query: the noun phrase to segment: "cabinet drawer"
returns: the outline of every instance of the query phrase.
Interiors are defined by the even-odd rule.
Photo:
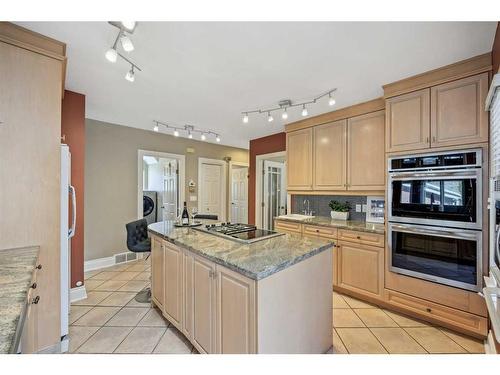
[[[304,225],[303,228],[303,234],[305,235],[314,236],[318,236],[324,238],[336,240],[337,238],[338,230],[335,228],[319,226],[309,225]]]
[[[385,292],[385,299],[390,304],[418,314],[423,316],[437,320],[445,325],[472,333],[478,336],[486,337],[487,331],[487,319],[482,317],[459,310],[454,309],[428,301],[386,289]]]
[[[276,220],[275,223],[275,230],[279,232],[301,233],[302,231],[302,224],[293,222],[288,222]]]
[[[340,229],[338,235],[338,239],[340,240],[349,241],[373,246],[384,247],[384,235],[366,232],[362,232]]]

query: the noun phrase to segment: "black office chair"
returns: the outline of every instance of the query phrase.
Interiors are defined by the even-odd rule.
[[[126,224],[127,236],[127,248],[131,251],[136,253],[140,253],[151,252],[151,240],[148,236],[147,227],[147,219],[141,219]],[[151,288],[147,287],[139,292],[135,297],[136,302],[145,303],[151,302]],[[150,254],[146,258],[147,261]]]

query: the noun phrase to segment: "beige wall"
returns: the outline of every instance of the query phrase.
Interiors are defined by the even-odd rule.
[[[85,260],[108,257],[126,250],[126,240],[125,223],[137,219],[137,192],[138,174],[137,158],[139,149],[186,155],[186,200],[188,200],[187,181],[193,179],[197,184],[198,174],[198,158],[202,157],[222,160],[226,156],[232,157],[232,161],[248,162],[248,150],[217,145],[163,134],[86,119],[85,187]],[[187,146],[195,149],[195,153],[186,153]],[[198,202],[192,202],[191,206],[196,206]]]

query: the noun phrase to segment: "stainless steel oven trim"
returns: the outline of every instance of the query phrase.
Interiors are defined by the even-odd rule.
[[[499,260],[500,258],[500,243],[499,245],[500,237],[500,227],[497,225],[495,225],[495,230],[496,232],[494,237],[495,239],[495,244],[494,242],[492,249],[491,247],[490,260],[490,271],[491,275],[495,278],[496,285],[500,285],[500,269],[498,265],[496,264],[495,260],[495,256],[497,256]]]
[[[388,174],[388,200],[387,209],[388,221],[393,222],[436,225],[459,228],[474,229],[482,229],[483,222],[482,217],[482,204],[483,200],[482,183],[482,170],[478,168],[473,169],[449,171],[451,170],[442,171],[434,171],[428,174],[420,172],[416,173],[410,173],[406,172],[402,173],[397,172]],[[472,177],[476,179],[476,221],[475,223],[444,220],[394,216],[392,213],[392,200],[393,196],[392,181],[424,180],[430,177],[438,177],[441,179],[454,179],[462,177],[468,178]]]
[[[469,149],[453,151],[431,152],[418,154],[404,155],[399,155],[388,158],[388,172],[391,173],[395,172],[412,171],[434,171],[445,170],[468,169],[481,168],[483,163],[482,154],[482,148],[475,148],[473,149]],[[421,157],[441,155],[463,153],[469,153],[472,152],[476,153],[476,164],[472,165],[460,166],[448,166],[438,167],[418,168],[414,168],[400,169],[394,170],[391,168],[392,160],[396,159],[417,157]]]
[[[482,279],[483,275],[482,264],[482,231],[460,230],[456,231],[445,228],[429,226],[388,223],[387,241],[389,252],[389,270],[392,272],[409,276],[434,282],[463,289],[479,292],[482,288]],[[455,238],[472,240],[476,241],[477,254],[476,263],[477,272],[476,277],[476,285],[456,281],[440,277],[428,275],[421,273],[396,267],[392,265],[392,231],[411,233],[426,234],[432,236],[438,236],[450,238]]]

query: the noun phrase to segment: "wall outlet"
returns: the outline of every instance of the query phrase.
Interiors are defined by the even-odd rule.
[[[362,212],[367,212],[367,204],[363,204],[362,207]]]
[[[362,205],[360,204],[356,204],[356,212],[362,212]]]
[[[197,196],[195,195],[190,195],[190,202],[196,202],[197,200]]]

